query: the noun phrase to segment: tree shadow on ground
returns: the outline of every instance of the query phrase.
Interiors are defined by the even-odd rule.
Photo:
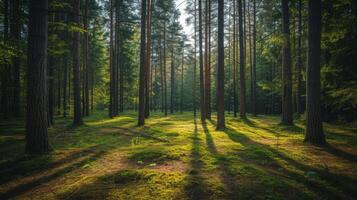
[[[332,173],[325,169],[320,169],[308,166],[297,161],[291,158],[281,151],[270,146],[256,142],[252,140],[244,134],[240,133],[229,127],[224,131],[232,141],[242,144],[245,148],[239,154],[241,158],[247,162],[252,163],[266,170],[269,169],[273,169],[268,173],[273,173],[279,176],[294,180],[299,183],[303,184],[308,188],[317,193],[329,199],[347,199],[352,196],[356,197],[357,194],[354,188],[356,187],[356,181],[352,178],[339,174]],[[303,175],[280,164],[277,160],[281,160],[287,163],[288,166],[291,166],[306,173],[316,173],[316,177],[309,178],[309,176]],[[262,149],[257,157],[249,156],[252,149]],[[266,162],[260,162],[260,159],[265,159]],[[266,163],[269,163],[268,169]]]
[[[205,185],[204,180],[201,174],[201,170],[202,170],[204,164],[202,160],[201,161],[200,143],[200,139],[198,136],[198,130],[196,118],[194,118],[194,129],[192,137],[191,136],[192,141],[192,145],[190,155],[190,168],[191,168],[188,174],[187,180],[188,184],[185,187],[185,192],[189,199],[195,200],[206,199],[210,196],[210,191],[208,191],[206,186]]]
[[[206,143],[208,151],[212,154],[211,155],[217,160],[219,171],[220,169],[220,177],[222,182],[225,186],[227,190],[225,193],[226,199],[234,199],[238,198],[238,191],[236,187],[235,183],[231,176],[227,167],[227,161],[224,156],[219,154],[215,145],[214,142],[212,135],[211,135],[207,126],[207,123],[203,122],[202,121],[202,125],[205,135]],[[212,120],[208,120],[215,123],[213,124],[217,124]]]
[[[25,193],[33,189],[38,186],[53,180],[80,168],[87,164],[91,163],[97,160],[104,155],[105,151],[95,151],[92,149],[86,149],[86,150],[78,152],[58,162],[48,164],[48,165],[39,171],[33,172],[28,175],[33,175],[33,173],[40,174],[42,171],[50,169],[54,167],[58,167],[58,166],[67,162],[73,161],[81,157],[85,156],[86,158],[80,161],[76,161],[73,163],[52,173],[49,175],[45,175],[38,178],[34,180],[32,180],[27,183],[20,184],[0,195],[0,199],[4,199],[13,198],[17,196]],[[30,173],[29,171],[25,173]]]

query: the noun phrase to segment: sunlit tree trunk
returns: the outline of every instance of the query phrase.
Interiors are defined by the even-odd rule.
[[[202,0],[198,0],[199,14],[199,56],[200,74],[200,99],[201,117],[201,121],[204,122],[206,117],[205,95],[205,93],[204,76],[203,53],[203,48],[202,43],[203,43],[202,24]]]
[[[243,0],[238,0],[238,4],[239,22],[239,40],[240,64],[240,90],[240,117],[244,118],[245,116],[246,118],[246,107],[245,88],[245,64],[244,45],[243,25],[243,24],[242,1]]]

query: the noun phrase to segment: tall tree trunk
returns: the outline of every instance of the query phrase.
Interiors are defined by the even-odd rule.
[[[139,104],[138,121],[138,125],[141,126],[145,124],[145,95],[146,75],[145,59],[146,43],[146,0],[142,0],[141,3],[141,32],[140,53],[140,69],[139,90]]]
[[[288,125],[292,125],[293,123],[292,97],[292,84],[291,63],[291,59],[290,40],[289,17],[289,11],[288,0],[282,0],[283,25],[283,35],[284,39],[282,61],[283,66],[282,67],[282,82],[283,86],[282,103],[282,117],[281,115],[282,124]]]
[[[160,86],[161,92],[160,90],[161,94],[161,111],[164,112],[164,106],[165,108],[164,103],[164,83],[163,68],[163,55],[162,50],[163,52],[162,48],[159,49],[160,55]],[[161,41],[160,42],[161,44]]]
[[[182,55],[181,68],[181,84],[180,99],[180,112],[182,115],[183,111],[183,90],[184,86],[183,88],[184,80],[184,46],[183,49]]]
[[[174,52],[173,54],[174,50],[172,46],[171,53],[171,65],[170,70],[171,86],[170,84],[171,88],[170,103],[170,113],[172,114],[174,113],[175,101],[175,74],[174,57]]]
[[[201,116],[201,121],[204,122],[206,117],[205,95],[205,93],[204,77],[203,58],[203,51],[202,44],[203,40],[202,27],[202,0],[198,0],[199,6],[199,55],[200,73],[200,98]]]
[[[253,55],[252,72],[252,113],[254,116],[257,115],[257,111],[256,94],[256,0],[253,0],[253,24],[254,22],[253,29]]]
[[[325,137],[322,126],[321,114],[320,93],[320,72],[321,32],[321,0],[308,0],[308,40],[309,44],[308,51],[307,81],[307,93],[306,116],[306,130],[305,141],[309,142],[313,144],[319,144],[321,145],[326,143]]]
[[[26,152],[32,154],[40,154],[47,153],[50,149],[47,130],[47,116],[46,79],[46,72],[47,64],[46,60],[47,54],[48,24],[48,17],[47,13],[48,7],[48,0],[30,0],[29,5],[29,23],[28,46],[27,83],[27,105],[26,128]]]
[[[83,60],[84,80],[84,100],[85,104],[83,105],[84,109],[84,116],[89,116],[89,76],[88,57],[88,13],[88,0],[85,0],[84,11],[84,29],[85,31],[83,35]]]
[[[80,87],[80,72],[79,70],[80,66],[79,57],[80,53],[79,44],[79,32],[74,32],[73,35],[73,87],[73,95],[74,115],[73,124],[75,125],[79,125],[83,123],[82,118],[81,108]],[[73,22],[78,25],[80,24],[79,16],[80,12],[80,0],[75,0],[73,1],[74,5],[73,4],[74,11]]]
[[[225,128],[224,104],[224,0],[218,0],[218,59],[217,80],[217,131]]]
[[[163,57],[163,64],[164,62],[163,69],[164,86],[164,111],[166,117],[167,114],[167,88],[166,71],[166,67],[167,69],[166,64],[166,22],[164,22],[164,40],[163,55],[164,59]]]
[[[237,65],[238,61],[237,54],[237,44],[236,46],[237,40],[237,23],[236,16],[237,10],[236,5],[236,1],[234,0],[233,3],[233,109],[234,117],[237,117],[238,106],[237,91]]]
[[[299,115],[303,113],[304,107],[302,103],[302,92],[303,94],[302,87],[302,53],[301,49],[302,41],[302,0],[299,0],[298,11],[298,39],[297,66],[297,72],[296,70],[297,78],[297,85],[296,98],[297,112]]]
[[[146,59],[145,63],[146,67],[146,78],[145,97],[145,118],[148,118],[150,114],[150,89],[151,61],[151,45],[152,47],[151,40],[151,28],[152,8],[152,0],[148,0],[148,2],[147,9],[148,7],[147,13],[147,17],[146,24],[147,32],[146,39],[147,37],[146,54]]]
[[[242,4],[242,0],[238,0],[239,23],[239,42],[240,62],[240,117],[245,118],[246,116],[246,107],[245,88],[245,56],[244,52],[245,46],[244,48],[243,27],[243,21]]]
[[[196,120],[196,114],[197,116],[196,109],[196,88],[197,90],[196,83],[196,78],[197,60],[197,0],[195,0],[194,3],[195,8],[194,9],[194,61],[193,78],[193,97],[192,99],[193,103],[193,107],[194,117]]]
[[[21,14],[21,5],[20,0],[12,0],[11,3],[11,13],[10,11],[11,16],[10,23],[11,21],[10,28],[10,34],[12,42],[16,43],[16,45],[18,45],[20,41],[21,33],[21,22],[20,18]],[[13,106],[14,116],[16,117],[20,116],[20,56],[16,55],[15,55],[12,60],[13,74]]]
[[[110,0],[110,29],[109,54],[109,63],[110,83],[110,88],[109,113],[109,117],[112,118],[115,116],[115,78],[114,71],[115,73],[114,67],[115,69],[114,62],[114,44],[113,46],[114,40],[114,33],[113,35],[114,29],[114,21],[113,17],[114,13],[113,11],[114,7],[113,0]]]
[[[48,126],[52,126],[54,123],[54,67],[55,59],[52,55],[48,55],[48,79],[48,101],[47,106],[48,104],[48,118],[47,123],[48,121]],[[53,25],[55,22],[55,14],[52,14],[50,19]],[[50,26],[49,34],[54,34],[53,26],[54,25]]]
[[[209,35],[209,28],[210,24],[209,13],[210,12],[209,9],[210,0],[206,0],[205,5],[205,67],[205,81],[204,79],[205,87],[205,99],[206,115],[206,119],[211,119],[211,112],[210,97],[211,99],[210,88],[211,84],[210,83],[210,63],[209,59],[210,47],[209,40],[210,42]]]

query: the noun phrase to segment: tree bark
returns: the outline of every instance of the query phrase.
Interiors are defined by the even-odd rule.
[[[152,4],[152,0],[148,0],[148,2],[147,9],[148,7],[147,14],[147,21],[146,19],[147,32],[146,39],[147,37],[146,54],[146,59],[145,63],[146,67],[146,78],[145,97],[145,118],[148,118],[150,114],[150,85],[151,65],[151,45],[152,47],[151,40],[151,33],[152,13],[152,9],[153,5]]]
[[[27,105],[26,128],[26,152],[32,154],[43,154],[49,152],[50,148],[48,140],[47,125],[47,102],[46,93],[47,88],[46,73],[47,63],[46,59],[47,55],[48,25],[48,17],[47,13],[48,7],[48,0],[30,0],[29,5],[29,23],[28,46],[27,83]]]
[[[170,69],[171,87],[170,104],[170,113],[172,114],[174,113],[175,101],[175,74],[174,57],[174,52],[173,54],[174,50],[172,46],[171,53],[171,65]]]
[[[243,28],[243,21],[242,4],[242,0],[238,0],[238,4],[239,20],[239,42],[240,62],[240,117],[245,118],[246,116],[246,106],[245,87],[245,62],[244,47]]]
[[[193,109],[194,117],[196,120],[196,114],[197,116],[196,109],[196,78],[197,60],[197,0],[195,0],[194,3],[195,8],[194,9],[194,61],[193,78],[193,99],[192,97],[193,105]]]
[[[283,46],[282,65],[282,82],[283,86],[282,99],[282,110],[281,123],[287,125],[293,125],[293,121],[292,98],[292,84],[291,63],[291,59],[290,40],[289,17],[289,11],[288,0],[282,0],[283,25],[283,35],[284,41]]]
[[[217,125],[216,129],[221,130],[225,128],[224,104],[224,0],[218,0],[218,59],[217,80]]]
[[[257,115],[256,91],[256,0],[253,0],[253,24],[254,22],[253,29],[253,56],[252,73],[252,113],[254,116]]]
[[[205,95],[205,93],[204,76],[203,55],[203,49],[202,45],[203,41],[202,26],[202,0],[198,0],[199,8],[199,55],[200,73],[200,98],[201,116],[201,121],[204,122],[206,117]]]
[[[84,11],[84,29],[85,31],[83,35],[83,60],[84,80],[84,100],[83,111],[84,109],[83,115],[85,116],[89,116],[89,76],[88,57],[88,53],[89,55],[88,48],[88,2],[89,4],[88,0],[85,0]]]
[[[73,124],[76,125],[80,125],[83,123],[82,118],[81,108],[80,87],[80,72],[79,70],[80,66],[79,57],[80,53],[79,44],[79,32],[74,32],[73,35],[73,87],[73,95],[74,115]],[[80,21],[79,22],[80,6],[80,0],[75,0],[73,1],[74,5],[73,6],[74,10],[73,23],[79,25]]]
[[[1,81],[1,110],[3,119],[4,119],[8,118],[10,109],[9,108],[9,87],[10,79],[9,81],[10,76],[9,71],[9,66],[6,64],[5,63],[3,67],[2,65],[2,71],[1,76],[2,74]],[[4,34],[3,37],[4,41],[8,41],[9,23],[8,17],[9,15],[9,2],[8,0],[4,0],[4,16],[3,20],[4,26],[4,31],[3,29]]]
[[[320,93],[320,72],[321,32],[321,0],[308,0],[308,40],[309,44],[308,51],[307,81],[307,93],[306,116],[306,130],[305,141],[314,144],[322,145],[326,143],[325,137],[322,126],[321,114]]]
[[[297,69],[296,73],[297,75],[297,85],[296,98],[297,112],[299,115],[303,113],[304,107],[302,103],[302,95],[303,91],[302,84],[302,53],[301,49],[302,41],[302,0],[299,0],[298,11],[298,42]]]
[[[146,4],[146,0],[142,0],[141,3],[141,31],[140,52],[140,69],[139,90],[139,104],[138,121],[138,125],[141,126],[145,124],[145,94],[146,76],[145,58],[146,44]]]

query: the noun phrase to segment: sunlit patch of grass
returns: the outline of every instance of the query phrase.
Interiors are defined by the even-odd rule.
[[[84,125],[75,127],[71,126],[71,119],[55,118],[56,124],[49,129],[50,141],[54,150],[47,156],[32,157],[24,154],[24,131],[23,122],[15,121],[8,124],[0,123],[0,176],[9,178],[0,179],[0,200],[4,193],[11,197],[45,199],[61,198],[70,199],[248,199],[252,197],[256,199],[315,199],[332,197],[347,199],[354,196],[355,181],[357,177],[356,164],[354,160],[356,154],[356,127],[325,124],[325,132],[330,146],[318,147],[303,143],[304,133],[303,120],[297,120],[294,126],[281,126],[279,116],[249,116],[245,119],[237,118],[227,115],[226,120],[227,129],[220,131],[215,130],[216,116],[212,114],[212,119],[203,124],[199,119],[194,120],[192,113],[186,111],[182,114],[165,116],[160,112],[151,113],[150,118],[146,120],[146,126],[137,127],[137,114],[133,112],[124,113],[112,119],[108,118],[106,112],[97,112],[92,116],[84,118]],[[16,195],[7,191],[17,191]]]

